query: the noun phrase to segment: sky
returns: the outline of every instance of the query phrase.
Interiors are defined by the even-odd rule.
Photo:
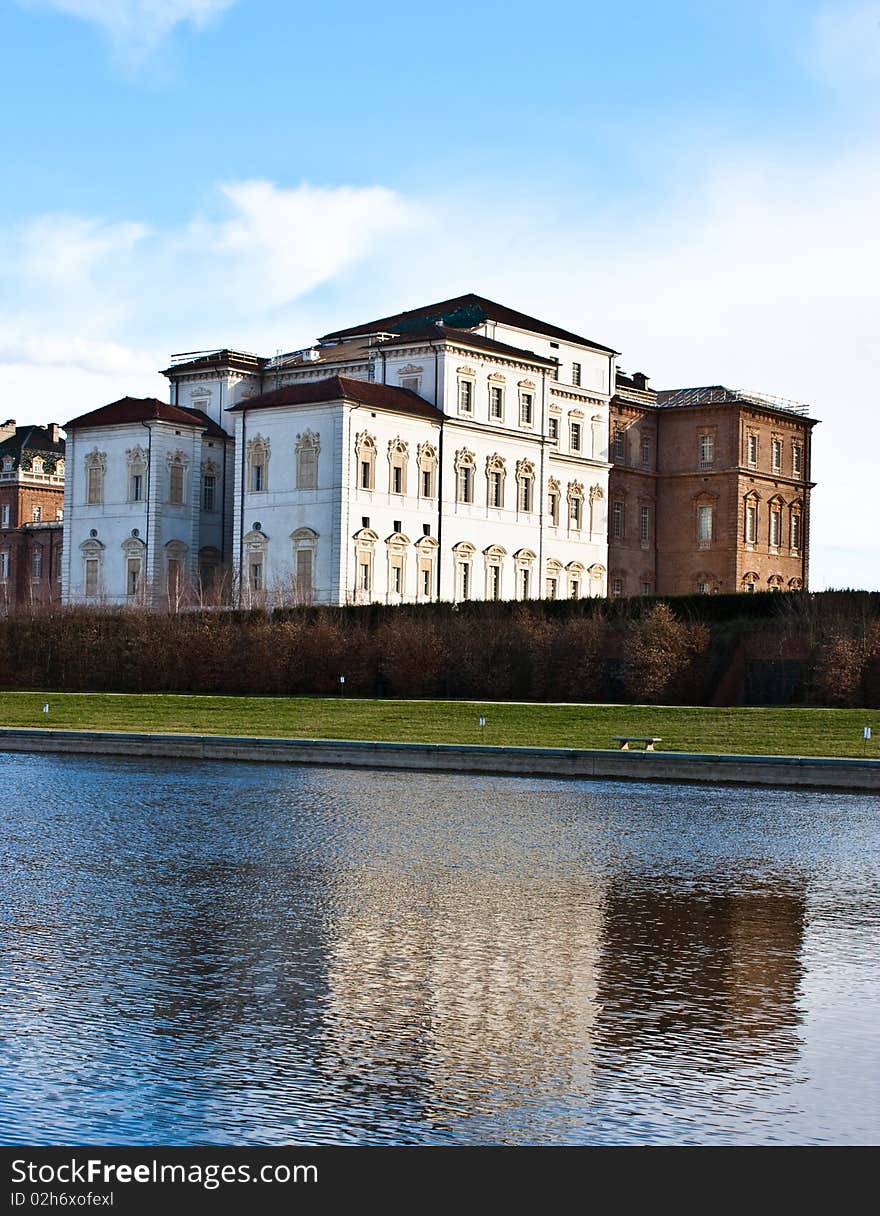
[[[803,401],[822,422],[815,430],[811,586],[880,588],[880,539],[877,517],[880,238],[880,0],[694,0],[558,1],[547,9],[518,0],[370,6],[339,0],[308,7],[291,0],[0,0],[0,111],[4,115],[0,202],[0,415],[23,422],[64,421],[125,394],[168,396],[159,372],[172,353],[227,345],[264,354],[299,348],[333,329],[473,290],[621,350],[623,369],[645,371],[658,389],[719,383]]]

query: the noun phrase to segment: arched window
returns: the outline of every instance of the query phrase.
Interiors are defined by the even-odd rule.
[[[417,583],[417,599],[428,602],[434,598],[435,586],[435,568],[436,554],[438,546],[435,538],[428,536],[422,536],[415,544],[417,555],[418,570]]]
[[[104,546],[97,538],[90,538],[80,545],[83,563],[83,585],[85,599],[97,599],[102,593],[103,586],[102,573]]]
[[[315,579],[317,564],[317,556],[318,534],[310,528],[301,528],[292,532],[294,585],[293,589],[295,602],[299,604],[311,604],[315,597]]]
[[[583,527],[583,513],[584,495],[583,486],[579,481],[569,482],[567,489],[569,531],[580,531]]]
[[[748,593],[752,594],[756,592],[758,588],[759,577],[756,572],[752,571],[744,574],[742,578],[741,589],[744,593]]]
[[[453,547],[455,575],[455,602],[466,601],[472,598],[473,585],[472,576],[472,569],[475,547],[469,542],[460,542]]]
[[[560,483],[555,477],[550,477],[548,481],[548,514],[550,526],[559,527],[559,519],[561,492]]]
[[[409,448],[407,443],[398,436],[389,442],[388,447],[389,475],[389,489],[392,494],[401,495],[407,495],[407,473]]]
[[[546,566],[545,589],[545,598],[549,600],[555,600],[559,598],[561,585],[562,573],[562,563],[555,559],[548,559]]]
[[[296,488],[309,490],[318,488],[318,460],[320,449],[320,436],[309,429],[302,433],[297,435],[295,451],[296,459]]]
[[[133,602],[142,602],[144,595],[144,562],[146,547],[143,541],[135,537],[129,537],[122,543],[123,557],[125,568],[125,592],[128,599]]]
[[[357,466],[357,487],[363,491],[372,491],[375,487],[376,442],[373,436],[365,431],[357,434],[355,438],[355,450]]]
[[[240,577],[244,603],[249,606],[257,606],[265,602],[267,587],[267,574],[269,537],[259,527],[254,527],[243,537],[243,566]]]
[[[171,505],[183,505],[186,501],[186,476],[188,468],[188,463],[186,455],[183,451],[178,450],[173,453],[169,453],[167,457],[168,475],[168,493],[167,502]]]
[[[354,594],[355,602],[367,603],[373,599],[374,583],[374,565],[375,547],[379,536],[372,530],[368,528],[362,528],[354,535],[355,561],[355,577]]]
[[[533,591],[533,567],[537,557],[532,550],[524,548],[514,554],[516,576],[515,595],[517,599],[526,600],[532,597]]]
[[[486,458],[487,505],[492,508],[500,509],[504,507],[504,496],[506,476],[505,461],[497,452]]]
[[[460,504],[472,504],[474,500],[474,485],[475,463],[474,453],[463,447],[455,453],[456,489],[456,501]]]
[[[492,545],[483,551],[485,571],[485,586],[484,599],[489,600],[502,600],[503,568],[503,560],[507,555],[507,551],[499,545]]]
[[[789,591],[799,591],[803,589],[803,581],[799,578],[795,577],[790,579],[788,585]]]
[[[712,594],[717,591],[717,581],[714,575],[710,572],[699,572],[694,576],[693,585],[694,591],[699,594]]]
[[[784,580],[782,574],[774,574],[768,577],[768,589],[772,592],[779,592],[783,590],[784,586]]]
[[[435,488],[437,457],[437,451],[433,444],[426,442],[418,444],[417,453],[417,459],[419,474],[419,497],[426,499],[433,499],[436,493]]]
[[[387,600],[391,603],[399,603],[405,595],[406,583],[406,561],[407,551],[410,545],[409,538],[400,532],[394,532],[386,540],[388,570],[387,575]]]
[[[145,501],[147,494],[147,476],[148,454],[139,444],[130,449],[126,450],[127,472],[127,500],[131,503],[137,503]]]
[[[104,500],[104,481],[107,464],[107,455],[95,448],[85,456],[86,486],[86,505],[102,505]]]
[[[531,461],[523,459],[518,461],[516,467],[517,491],[517,508],[519,513],[531,513],[534,508],[534,486],[535,474],[534,465]]]
[[[270,440],[258,434],[247,442],[246,455],[248,492],[253,493],[259,493],[266,492],[269,487],[269,476]]]

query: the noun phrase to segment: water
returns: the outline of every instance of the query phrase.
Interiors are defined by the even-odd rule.
[[[3,755],[2,765],[2,990],[0,994],[0,1141],[7,1144],[628,1143],[877,1143],[880,1120],[877,799],[825,793],[303,769],[274,766]]]

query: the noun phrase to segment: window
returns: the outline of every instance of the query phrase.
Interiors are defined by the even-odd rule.
[[[744,535],[745,543],[753,545],[756,543],[758,527],[758,511],[757,504],[753,501],[747,501],[745,508],[744,527]]]
[[[203,510],[207,512],[211,512],[215,510],[216,494],[216,474],[206,474],[203,476],[202,493],[202,502]]]
[[[790,546],[792,550],[798,552],[802,547],[801,524],[801,515],[797,512],[792,512],[790,522]]]
[[[802,445],[798,442],[792,443],[792,470],[793,476],[801,476],[803,471],[803,450]]]
[[[758,438],[757,434],[753,432],[749,432],[747,438],[747,462],[750,467],[757,467],[758,459]]]
[[[618,463],[624,463],[626,454],[625,433],[622,428],[617,427],[614,432],[613,455],[614,461]]]
[[[569,483],[568,491],[569,523],[570,530],[580,530],[583,525],[583,486],[577,482]]]
[[[372,491],[375,485],[375,468],[376,448],[375,439],[366,432],[362,432],[355,436],[355,447],[358,471],[357,480],[359,490]]]
[[[580,452],[582,445],[582,425],[578,422],[570,422],[570,448],[572,452]]]
[[[530,513],[533,509],[534,466],[529,460],[521,460],[517,462],[516,472],[518,488],[518,511],[524,513]]]
[[[2,506],[2,516],[0,516],[0,525],[4,528],[10,527],[11,509],[10,504],[4,503]]]
[[[711,594],[712,587],[710,582],[703,579],[697,580],[697,593],[706,595]]]
[[[641,595],[647,596],[652,594],[652,584],[649,580],[644,580],[641,585]]]
[[[129,501],[135,502],[139,502],[143,500],[143,475],[140,473],[132,473],[130,477],[129,490]]]
[[[640,540],[643,545],[648,544],[650,537],[650,518],[651,510],[649,505],[642,505],[640,508]]]
[[[141,569],[141,563],[139,558],[129,558],[127,561],[127,580],[126,584],[127,596],[132,597],[137,595],[139,590]]]
[[[184,501],[184,477],[185,469],[183,464],[175,462],[170,466],[169,475],[169,503],[175,505],[183,505]]]
[[[36,546],[33,551],[32,556],[32,577],[39,580],[42,576],[42,560],[43,554],[41,546]]]
[[[86,473],[86,499],[88,505],[99,505],[103,504],[104,486],[104,475],[106,468],[106,454],[95,449],[85,457]]]
[[[430,598],[432,585],[432,574],[430,565],[423,564],[420,571],[421,577],[421,593],[424,598]]]
[[[320,449],[320,441],[319,436],[310,430],[306,431],[297,435],[295,451],[296,457],[296,488],[306,490],[316,489],[318,485],[318,460]]]
[[[248,489],[252,493],[262,493],[268,491],[268,480],[270,449],[270,441],[259,434],[247,442]]]
[[[10,556],[8,551],[0,552],[0,580],[7,581],[9,577],[10,565]]]
[[[623,594],[624,587],[623,578],[618,575],[614,575],[611,580],[611,592],[613,596],[617,597]]]
[[[769,541],[770,547],[778,549],[781,542],[781,511],[779,507],[775,505],[771,507],[769,518]]]
[[[86,597],[94,597],[98,595],[99,579],[99,560],[96,558],[87,558],[85,561],[85,593]]]
[[[556,576],[547,577],[545,590],[546,598],[550,600],[556,600],[558,593],[558,580]]]
[[[42,507],[38,505],[33,507],[32,512],[32,522],[42,522]]]
[[[473,453],[465,449],[460,449],[455,456],[457,502],[463,504],[472,504],[474,500],[474,479],[475,459]]]
[[[406,473],[408,461],[408,444],[398,437],[388,443],[388,456],[390,467],[390,474],[389,487],[392,494],[406,495]]]
[[[419,493],[422,498],[434,498],[434,484],[437,456],[436,448],[430,443],[425,442],[419,444],[417,450],[417,459],[419,470]]]
[[[551,414],[548,419],[548,438],[553,442],[558,442],[559,422],[558,416]]]
[[[474,388],[474,383],[471,379],[460,378],[458,382],[458,406],[460,414],[473,415]]]
[[[615,500],[612,505],[612,538],[616,540],[623,540],[624,532],[624,503],[620,500]]]
[[[558,360],[556,364],[553,368],[551,373],[553,381],[559,381],[560,375],[560,368]]]
[[[503,493],[504,481],[503,466],[496,465],[489,468],[488,477],[488,506],[495,508],[503,508]]]
[[[258,593],[264,591],[264,566],[262,554],[251,555],[249,563],[249,584],[251,592]],[[169,561],[169,597],[172,593],[172,563]],[[179,569],[174,573],[179,580]],[[180,563],[175,563],[178,567]]]
[[[488,566],[487,573],[487,598],[491,600],[499,600],[501,597],[501,569],[499,565],[493,563]]]
[[[643,436],[641,440],[641,458],[642,466],[647,468],[651,466],[652,448],[651,439],[647,436]]]
[[[525,599],[529,599],[530,587],[530,569],[524,568],[519,571],[520,579],[520,598]]]
[[[708,505],[700,505],[698,508],[697,531],[698,537],[698,543],[701,548],[706,548],[710,547],[713,537],[713,518],[714,510],[712,506]]]
[[[470,559],[465,557],[460,557],[456,563],[456,598],[461,601],[469,600],[471,592],[471,566]]]
[[[771,467],[773,472],[780,472],[782,465],[782,440],[775,437],[771,439]]]
[[[530,391],[525,391],[520,393],[520,425],[529,427],[533,425],[534,408],[534,394]]]
[[[499,421],[503,420],[503,388],[498,385],[492,384],[489,390],[489,418],[494,421]]]
[[[421,376],[416,374],[401,374],[399,382],[400,387],[417,395],[420,395],[421,383]]]
[[[402,593],[402,567],[397,564],[393,564],[390,569],[391,578],[390,581],[390,589],[392,593],[399,595]]]
[[[555,478],[551,478],[548,487],[548,513],[551,525],[557,527],[559,523],[560,488]]]
[[[577,362],[572,362],[572,384],[575,386],[581,386],[581,364]]]
[[[701,468],[708,468],[712,466],[714,462],[714,435],[710,433],[705,433],[700,436],[699,447],[699,459]]]
[[[569,577],[569,598],[576,599],[580,597],[580,579],[573,577]]]
[[[128,472],[128,502],[141,502],[145,499],[147,481],[146,477],[148,453],[138,445],[126,452]]]

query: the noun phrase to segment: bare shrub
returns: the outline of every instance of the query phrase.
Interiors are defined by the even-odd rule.
[[[706,649],[709,643],[709,631],[704,625],[687,623],[679,620],[667,604],[658,603],[639,619],[631,621],[626,628],[621,675],[627,693],[637,701],[657,702],[670,694],[675,684],[683,675],[692,658]]]

